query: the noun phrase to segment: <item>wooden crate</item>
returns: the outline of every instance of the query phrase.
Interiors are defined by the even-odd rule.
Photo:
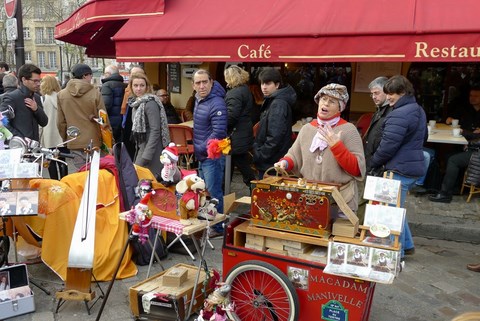
[[[184,264],[176,264],[172,269],[187,269],[187,279],[178,287],[165,286],[163,283],[163,277],[170,269],[169,269],[158,274],[133,286],[129,290],[130,306],[134,316],[153,320],[172,321],[176,321],[178,316],[183,321],[187,316],[188,310],[193,295],[194,298],[194,302],[192,312],[197,310],[202,307],[205,297],[213,290],[207,287],[205,295],[202,291],[203,289],[203,282],[206,277],[206,273],[201,269],[194,297],[193,290],[198,269],[196,266]],[[167,295],[167,300],[155,299],[151,300],[150,313],[145,312],[142,303],[142,296],[151,292]]]

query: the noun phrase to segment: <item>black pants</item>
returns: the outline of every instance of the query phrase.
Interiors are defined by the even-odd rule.
[[[469,150],[455,154],[449,157],[447,164],[446,172],[443,180],[442,185],[441,192],[447,195],[452,195],[460,172],[468,166],[473,151]]]
[[[250,186],[250,181],[254,180],[256,179],[255,174],[251,166],[252,166],[252,158],[249,153],[245,153],[241,154],[236,154],[232,155],[232,173],[233,175],[233,170],[235,166],[238,168],[242,175],[243,181],[249,188]]]
[[[63,178],[64,176],[68,175],[68,166],[64,164],[59,162],[51,161],[48,168],[50,178],[52,179],[59,180]],[[60,147],[59,150],[63,153],[69,153],[68,149],[64,147]],[[65,161],[65,158],[61,157],[59,157],[60,160]]]

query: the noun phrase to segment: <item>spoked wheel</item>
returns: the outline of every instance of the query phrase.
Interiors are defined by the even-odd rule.
[[[299,313],[299,299],[294,287],[287,277],[276,267],[268,263],[260,261],[246,261],[237,265],[230,271],[225,280],[226,283],[231,285],[230,301],[235,305],[234,311],[227,312],[230,319],[236,321],[297,321]]]

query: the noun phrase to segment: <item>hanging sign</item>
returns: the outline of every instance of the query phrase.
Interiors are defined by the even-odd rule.
[[[6,14],[8,18],[12,18],[15,16],[17,5],[17,0],[4,0],[4,6]]]

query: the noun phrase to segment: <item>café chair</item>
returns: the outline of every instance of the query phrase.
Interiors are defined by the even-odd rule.
[[[371,112],[367,113],[365,113],[360,116],[356,122],[356,127],[359,132],[361,137],[363,138],[363,137],[366,133],[370,125],[371,120],[373,116],[373,113]]]
[[[191,170],[191,164],[193,163],[194,159],[193,131],[191,127],[183,125],[175,124],[169,124],[168,126],[169,128],[170,138],[172,142],[176,144],[178,151],[179,156],[183,161],[179,162],[178,166],[182,168],[184,161],[186,170]]]
[[[463,181],[461,190],[461,194],[463,194],[464,188],[469,188],[469,195],[466,202],[470,202],[472,195],[480,193],[480,152],[474,152],[471,157]]]

